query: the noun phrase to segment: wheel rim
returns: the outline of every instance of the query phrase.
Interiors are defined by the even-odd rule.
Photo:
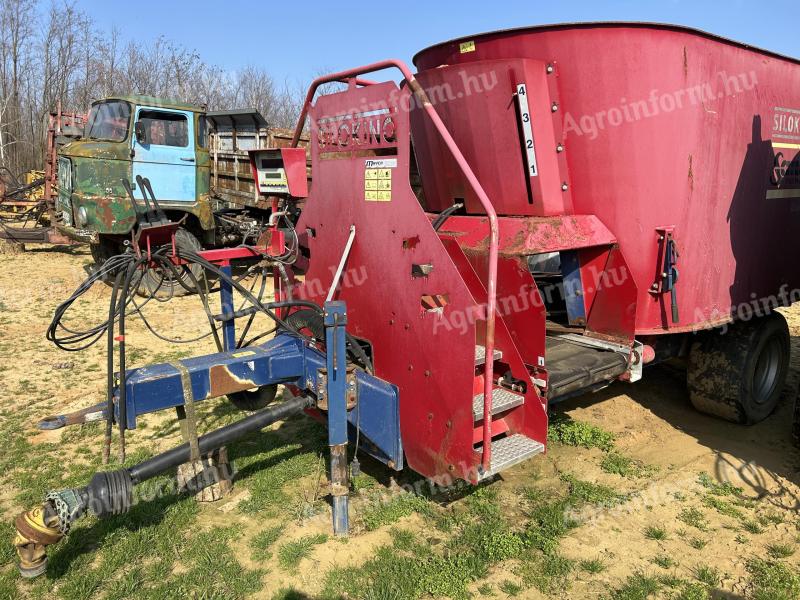
[[[773,394],[779,382],[778,380],[782,365],[784,353],[780,340],[777,336],[771,336],[763,346],[756,362],[753,378],[753,396],[756,403],[760,405],[767,403]]]

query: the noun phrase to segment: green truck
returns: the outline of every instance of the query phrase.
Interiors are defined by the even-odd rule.
[[[95,262],[102,264],[108,257],[120,252],[137,228],[137,211],[143,211],[143,205],[135,206],[124,188],[123,180],[130,182],[137,199],[141,200],[141,192],[136,185],[137,177],[148,179],[160,205],[171,220],[182,223],[175,240],[179,246],[192,250],[254,241],[268,219],[270,205],[256,190],[247,153],[249,149],[287,146],[292,138],[288,130],[271,129],[257,110],[242,110],[207,112],[205,107],[148,96],[115,96],[93,102],[82,137],[59,150],[57,214],[60,220],[58,228],[70,237],[90,243]]]

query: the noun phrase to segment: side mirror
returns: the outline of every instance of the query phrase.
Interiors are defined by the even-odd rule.
[[[135,132],[136,141],[141,145],[146,145],[148,142],[146,129],[144,123],[141,121],[137,121],[134,128]]]

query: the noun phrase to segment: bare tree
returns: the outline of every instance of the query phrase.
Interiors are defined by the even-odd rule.
[[[65,110],[84,112],[92,100],[114,95],[138,94],[177,99],[215,109],[257,108],[273,126],[294,126],[306,88],[288,82],[278,85],[266,69],[252,65],[235,72],[228,72],[203,60],[198,52],[183,47],[162,36],[153,40],[123,42],[117,30],[100,31],[88,14],[78,8],[72,0],[50,0],[50,4],[43,6],[41,0],[0,0],[0,166],[18,174],[30,168],[41,168],[47,116],[59,103]]]

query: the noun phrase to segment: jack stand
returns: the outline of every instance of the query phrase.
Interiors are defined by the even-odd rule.
[[[345,302],[331,301],[324,304],[324,324],[326,332],[328,425],[330,453],[330,486],[332,498],[333,528],[335,536],[347,536],[349,532],[349,483],[347,463],[347,454],[348,432],[346,391],[347,381],[345,330],[347,319]]]

